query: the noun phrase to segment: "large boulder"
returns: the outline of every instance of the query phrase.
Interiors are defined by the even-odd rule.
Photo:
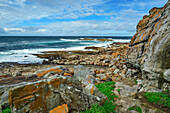
[[[55,109],[52,111],[56,111],[56,107],[61,105],[63,104],[67,104],[68,106],[69,111],[80,111],[85,110],[90,107],[94,104],[103,104],[107,98],[94,86],[95,79],[93,76],[87,75],[82,75],[86,77],[81,81],[75,76],[71,77],[69,76],[63,76],[62,74],[58,74],[53,71],[51,72],[54,72],[51,76],[43,77],[48,69],[44,69],[43,71],[42,70],[37,72],[38,73],[42,72],[42,76],[36,81],[29,81],[16,84],[15,83],[10,85],[2,85],[0,88],[2,91],[2,95],[0,100],[1,104],[8,103],[11,108],[12,113],[28,112],[31,113],[44,113],[48,112],[53,109]],[[91,82],[87,83],[84,85],[82,84],[86,81],[84,80],[91,80]],[[52,69],[56,69],[56,67],[54,68],[50,68]],[[62,68],[60,67],[60,69],[64,69]]]

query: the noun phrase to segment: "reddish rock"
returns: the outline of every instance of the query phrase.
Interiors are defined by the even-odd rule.
[[[67,104],[63,104],[63,105],[57,107],[50,111],[49,113],[68,113],[69,112],[68,105]]]

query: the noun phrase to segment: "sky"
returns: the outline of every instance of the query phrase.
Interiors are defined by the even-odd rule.
[[[168,0],[0,0],[0,36],[60,36],[133,36],[136,31],[136,27],[137,23],[141,20],[144,15],[148,15],[149,10],[154,7],[163,7]]]

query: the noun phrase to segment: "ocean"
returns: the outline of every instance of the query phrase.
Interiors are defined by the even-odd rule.
[[[33,54],[40,53],[44,51],[58,51],[77,50],[84,50],[85,47],[90,46],[94,46],[98,47],[105,46],[114,42],[129,42],[131,38],[132,37],[124,36],[100,36],[0,36],[0,63],[18,63],[22,64],[35,63],[41,63],[44,59],[37,58],[36,56],[32,55]],[[112,39],[115,41],[108,41],[102,42],[94,40],[90,41],[86,40],[78,40],[82,38],[95,38],[93,39],[106,38]]]

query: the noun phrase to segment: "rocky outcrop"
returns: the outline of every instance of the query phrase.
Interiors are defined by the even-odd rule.
[[[151,81],[155,83],[150,83],[148,84],[152,84],[150,88],[155,87],[165,89],[170,89],[169,85],[166,84],[170,82],[168,71],[170,67],[170,1],[168,1],[163,8],[155,8],[157,7],[152,8],[149,12],[149,15],[145,15],[142,20],[138,23],[137,28],[137,32],[133,37],[130,42],[128,51],[127,55],[127,59],[129,63],[133,64],[136,67],[141,69],[142,73],[142,77]]]
[[[0,104],[8,103],[12,111],[12,113],[27,113],[25,112],[34,113],[44,113],[48,112],[52,110],[51,112],[59,110],[57,107],[63,104],[68,104],[68,109],[66,106],[62,108],[66,110],[65,112],[72,111],[76,112],[84,110],[90,107],[94,104],[103,104],[107,98],[94,86],[93,82],[89,82],[88,84],[84,85],[83,86],[83,81],[87,81],[85,80],[87,79],[91,81],[96,79],[93,76],[91,80],[88,76],[92,72],[87,69],[81,66],[76,67],[80,69],[83,68],[82,73],[85,78],[80,79],[78,75],[72,76],[64,76],[67,69],[64,68],[60,66],[56,66],[56,67],[49,68],[38,71],[32,75],[34,76],[36,74],[39,78],[40,79],[35,78],[36,80],[35,82],[33,79],[31,83],[31,81],[27,81],[21,82],[17,84],[3,85],[0,88],[2,95],[0,99]]]

